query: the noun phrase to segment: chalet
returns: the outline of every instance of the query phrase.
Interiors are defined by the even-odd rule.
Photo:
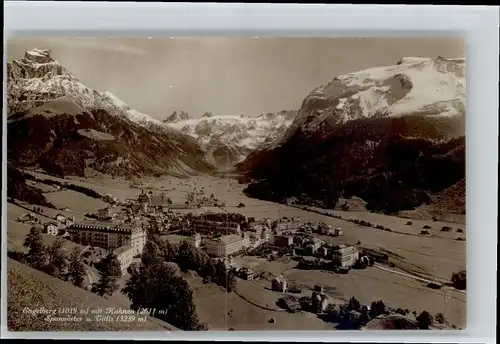
[[[97,215],[98,219],[101,220],[108,220],[112,218],[112,213],[111,208],[107,207],[106,208],[100,209],[98,210]]]
[[[274,278],[271,283],[271,288],[273,291],[286,292],[287,286],[287,281],[283,278],[281,278],[281,279],[277,277],[278,278]]]
[[[242,269],[241,269],[240,273],[242,277],[243,278],[247,280],[253,280],[254,276],[253,271],[249,269],[245,268],[244,268]]]
[[[56,215],[55,219],[60,222],[63,223],[65,222],[66,218],[63,214],[60,213]]]
[[[65,219],[64,223],[66,226],[70,226],[74,224],[75,222],[75,217],[73,216],[70,218],[66,218],[66,221]]]
[[[353,246],[338,245],[340,246],[335,250],[334,250],[332,259],[334,264],[338,266],[344,268],[352,267],[359,258],[359,252],[357,248]]]
[[[52,235],[54,236],[58,235],[59,231],[59,225],[54,222],[50,222],[44,226],[44,230],[48,235]]]
[[[292,296],[286,296],[278,300],[282,307],[286,309],[290,312],[294,313],[299,310],[301,309],[301,307],[300,303],[296,297]]]

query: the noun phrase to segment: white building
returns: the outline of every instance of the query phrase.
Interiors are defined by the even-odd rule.
[[[111,208],[107,207],[106,208],[100,209],[98,210],[97,215],[98,219],[102,220],[106,220],[112,218],[112,213]]]
[[[208,238],[205,240],[206,250],[207,254],[213,257],[222,257],[234,254],[240,251],[244,248],[244,239],[241,235],[235,234],[227,235],[216,238]]]
[[[287,282],[284,278],[276,277],[278,278],[274,278],[271,283],[271,288],[273,291],[286,292],[287,288]]]
[[[60,213],[56,215],[55,219],[60,222],[63,223],[65,222],[66,218],[63,214]]]
[[[122,246],[114,250],[114,252],[116,255],[121,267],[122,273],[122,275],[131,264],[132,264],[134,256],[134,251],[132,247],[133,246]]]
[[[196,248],[200,247],[201,243],[201,235],[197,233],[189,237],[188,241],[192,246]]]
[[[357,248],[353,246],[347,246],[341,245],[338,249],[334,250],[332,259],[335,264],[341,267],[350,267],[355,264],[359,257],[359,252]]]
[[[51,223],[53,222],[46,224],[44,229],[46,233],[50,235],[57,236],[59,231],[59,226],[55,223]]]
[[[85,221],[69,226],[67,229],[70,235],[72,241],[85,245],[100,247],[107,250],[113,250],[123,246],[132,246],[134,256],[142,254],[146,241],[147,234],[140,224],[136,223],[125,224],[112,221]]]

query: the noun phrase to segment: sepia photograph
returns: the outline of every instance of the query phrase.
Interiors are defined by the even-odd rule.
[[[466,40],[460,37],[350,37],[10,37],[6,43],[7,203],[7,329],[11,331],[295,331],[390,330],[463,330],[467,328],[466,247]]]

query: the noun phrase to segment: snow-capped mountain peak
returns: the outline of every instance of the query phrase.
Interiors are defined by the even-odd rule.
[[[51,50],[35,49],[26,51],[23,58],[7,63],[9,86],[9,98],[16,98],[11,103],[15,103],[18,108],[8,110],[13,113],[23,108],[32,108],[45,102],[64,98],[68,98],[81,109],[103,109],[108,111],[112,114],[127,119],[136,124],[150,128],[160,128],[164,130],[168,130],[160,121],[134,109],[109,91],[100,93],[88,87],[72,74],[53,57]],[[25,100],[18,101],[20,97]]]
[[[109,102],[123,112],[129,120],[135,123],[140,125],[147,126],[155,125],[161,127],[165,126],[158,120],[148,115],[138,111],[134,109],[122,100],[115,95],[108,91],[100,93],[104,100]]]
[[[304,100],[294,122],[283,137],[283,141],[292,136],[299,127],[304,132],[316,132],[323,124],[334,125],[339,125],[351,120],[366,118],[397,117],[409,115],[432,116],[443,116],[450,117],[463,115],[465,111],[466,86],[465,77],[466,58],[438,58],[406,57],[399,60],[396,65],[371,68],[336,77],[330,82],[313,90]]]
[[[263,114],[255,118],[229,115],[214,115],[210,113],[206,113],[199,118],[190,118],[182,120],[172,121],[168,121],[167,125],[191,136],[195,138],[209,150],[212,145],[218,146],[222,144],[230,147],[238,152],[238,160],[243,158],[252,151],[260,148],[280,137],[292,122],[296,111],[284,111],[277,113]]]

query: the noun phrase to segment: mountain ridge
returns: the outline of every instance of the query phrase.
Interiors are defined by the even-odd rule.
[[[245,190],[249,196],[285,203],[290,198],[297,198],[306,203],[315,203],[332,208],[340,197],[358,196],[367,202],[367,207],[372,211],[395,212],[416,207],[431,200],[431,195],[451,186],[465,177],[465,59],[433,58],[404,58],[393,66],[374,68],[337,77],[327,84],[316,88],[305,98],[295,119],[281,139],[268,147],[253,153],[235,167],[243,175],[242,182],[252,182]],[[432,182],[433,172],[438,182]]]
[[[34,49],[26,52],[22,59],[8,63],[8,134],[8,157],[10,162],[21,167],[44,168],[47,172],[59,175],[75,174],[83,176],[88,168],[107,174],[124,176],[155,175],[167,173],[178,175],[191,175],[211,172],[214,167],[206,161],[203,150],[194,139],[163,124],[159,121],[134,109],[108,91],[100,93],[83,84],[56,60],[52,56],[50,50]]]

